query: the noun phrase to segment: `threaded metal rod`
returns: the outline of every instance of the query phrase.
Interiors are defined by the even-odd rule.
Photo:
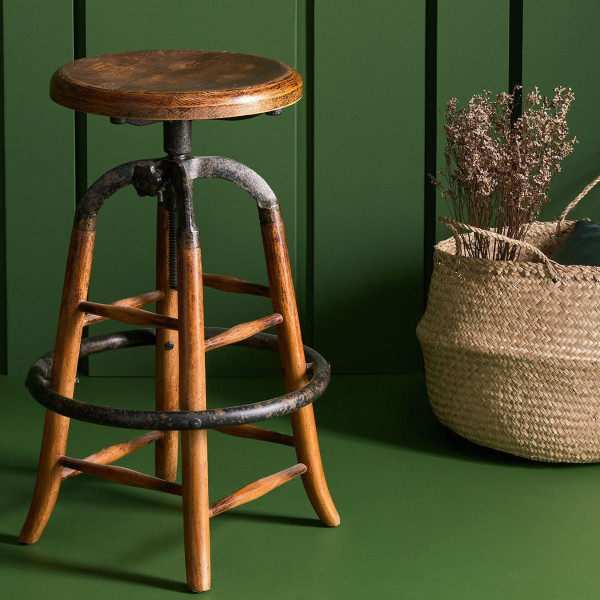
[[[183,121],[163,121],[163,128],[164,150],[170,158],[187,155],[191,150],[192,121]]]

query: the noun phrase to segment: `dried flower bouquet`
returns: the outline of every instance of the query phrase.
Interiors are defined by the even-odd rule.
[[[569,133],[566,118],[574,96],[570,88],[556,87],[552,99],[542,96],[537,87],[524,98],[522,115],[515,119],[521,87],[517,86],[512,94],[499,93],[494,101],[489,90],[473,96],[465,108],[459,108],[457,98],[450,99],[445,109],[447,145],[444,152],[445,166],[438,172],[445,183],[431,176],[432,180],[449,206],[452,218],[486,230],[495,229],[498,233],[517,240],[523,240],[533,222],[538,217],[542,204],[546,202],[552,177],[561,170],[561,161],[572,152],[576,138],[568,139]],[[498,260],[514,260],[518,258],[518,247],[497,240],[491,244],[486,236],[476,233],[462,236],[464,254],[468,256]]]

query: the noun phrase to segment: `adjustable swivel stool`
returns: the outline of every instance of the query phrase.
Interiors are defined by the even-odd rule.
[[[191,591],[204,591],[210,588],[209,518],[258,497],[300,474],[315,512],[326,526],[338,526],[339,517],[329,493],[321,462],[312,404],[326,389],[330,375],[329,365],[318,353],[302,344],[290,266],[278,201],[267,183],[248,167],[228,158],[190,156],[192,119],[236,119],[277,112],[301,99],[303,82],[297,71],[284,63],[261,57],[227,52],[175,51],[124,52],[81,59],[61,67],[51,79],[51,98],[59,104],[78,111],[109,116],[113,122],[140,125],[163,121],[165,158],[131,161],[106,173],[92,185],[77,205],[68,258],[54,351],[37,360],[28,374],[27,385],[34,398],[47,408],[37,480],[31,506],[19,539],[23,543],[37,542],[51,514],[62,481],[83,472],[124,484],[182,495],[187,584]],[[141,195],[158,197],[157,290],[105,305],[87,300],[97,213],[109,197],[129,184]],[[202,273],[199,240],[193,209],[193,181],[198,178],[226,178],[247,191],[257,202],[269,281],[269,287],[230,277]],[[73,399],[78,358],[100,352],[156,343],[156,410],[131,410],[93,405]],[[229,344],[281,352],[287,394],[253,404],[217,409],[206,409],[205,351]],[[299,464],[246,486],[209,506],[206,430],[210,428],[234,435],[294,446]],[[203,285],[225,291],[270,297],[274,314],[230,329],[204,328]],[[70,418],[104,425],[151,431],[126,442],[111,446],[80,460],[65,456]],[[151,442],[155,443],[156,477],[108,464]],[[83,327],[107,319],[154,327],[82,339]],[[251,425],[256,422],[290,413],[293,433],[292,437]],[[182,484],[176,484],[178,431],[182,431]],[[157,314],[139,308],[156,301]],[[277,336],[259,332],[276,324]]]

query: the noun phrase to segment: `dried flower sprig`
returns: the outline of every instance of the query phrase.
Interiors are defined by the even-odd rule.
[[[459,108],[457,98],[450,99],[445,109],[447,145],[444,152],[445,166],[438,171],[445,184],[430,175],[432,181],[447,202],[453,218],[483,229],[495,228],[497,232],[520,241],[525,237],[533,221],[538,217],[542,204],[548,201],[548,192],[552,178],[561,168],[561,161],[572,152],[576,138],[568,139],[569,132],[566,117],[574,97],[572,90],[557,86],[551,99],[542,96],[537,87],[525,97],[522,115],[513,119],[518,103],[517,96],[522,87],[516,86],[512,94],[499,93],[493,101],[489,91],[474,95],[466,108]],[[486,237],[480,234],[471,234],[462,238],[465,253],[469,256],[499,260],[513,260],[518,257],[518,249],[513,245],[497,242],[491,245]]]

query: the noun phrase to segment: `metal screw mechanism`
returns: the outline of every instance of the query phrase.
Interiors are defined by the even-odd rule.
[[[181,157],[188,155],[191,151],[192,121],[163,121],[163,146],[164,150],[170,158]]]
[[[164,184],[163,173],[153,165],[146,165],[142,166],[138,165],[134,168],[132,184],[139,196],[156,196],[162,188]]]
[[[169,341],[165,343],[165,349],[168,351],[172,350],[174,347],[174,343],[171,341]]]

